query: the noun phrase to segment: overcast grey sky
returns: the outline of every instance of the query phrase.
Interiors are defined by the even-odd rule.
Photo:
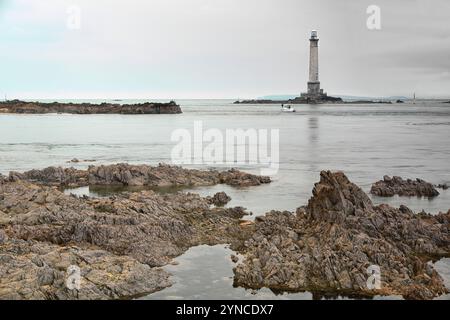
[[[7,93],[10,98],[222,98],[249,98],[272,94],[295,94],[305,90],[308,76],[308,37],[312,29],[318,29],[320,40],[320,75],[322,86],[328,93],[367,96],[412,95],[415,91],[419,97],[450,97],[450,0],[442,0],[183,0],[0,0],[0,93]],[[381,7],[381,30],[368,30],[366,9],[371,3]],[[76,4],[81,10],[81,28],[74,30],[67,27],[68,8]]]

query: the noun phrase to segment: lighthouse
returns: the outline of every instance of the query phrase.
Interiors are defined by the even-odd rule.
[[[309,76],[307,84],[307,90],[305,93],[301,93],[300,97],[293,100],[292,103],[300,103],[315,104],[333,102],[342,102],[342,98],[328,96],[321,88],[321,84],[319,78],[319,43],[318,32],[314,29],[311,33],[309,40],[310,45],[309,68]]]
[[[319,55],[318,49],[319,49],[318,45],[319,41],[318,34],[316,30],[311,31],[310,44],[310,49],[309,72],[309,80],[307,84],[308,89],[307,92],[311,97],[319,95],[324,92],[320,90],[319,72]]]

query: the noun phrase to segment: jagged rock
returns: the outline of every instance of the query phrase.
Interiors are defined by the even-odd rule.
[[[119,164],[108,166],[89,167],[89,183],[93,185],[108,185],[117,184],[141,186],[139,185],[154,186],[189,186],[212,185],[223,183],[234,186],[255,186],[266,183],[270,183],[270,178],[246,173],[233,169],[222,172],[215,170],[206,171],[193,169],[184,169],[180,167],[161,164],[156,167],[145,165],[138,165]]]
[[[151,191],[145,191],[98,199],[72,197],[61,192],[56,188],[34,185],[26,181],[13,179],[0,185],[0,261],[0,298],[35,299],[73,299],[124,298],[152,292],[168,286],[167,274],[157,268],[169,263],[175,257],[183,253],[190,247],[203,244],[241,243],[251,231],[240,226],[241,218],[247,213],[241,208],[211,208],[207,199],[195,194],[183,193],[161,195]],[[86,275],[84,279],[86,286],[76,295],[66,292],[61,280],[67,264],[60,264],[67,259],[79,266]],[[33,266],[32,259],[42,261],[45,268]],[[55,258],[47,260],[48,254]]]
[[[22,173],[14,172],[10,172],[9,177],[9,181],[17,181],[24,180],[49,186],[61,186],[72,187],[87,186],[89,183],[88,177],[89,178],[88,172],[84,170],[80,170],[72,168],[50,167],[41,170],[32,170]]]
[[[225,206],[230,200],[231,202],[231,197],[230,197],[224,192],[218,192],[220,193],[216,193],[213,197],[207,197],[208,202],[216,206]]]
[[[446,184],[440,184],[436,186],[438,188],[444,190],[448,190],[449,188],[450,187]]]
[[[203,171],[205,170],[186,169],[176,166],[161,164],[155,167],[147,165],[116,164],[112,165],[90,166],[88,170],[80,170],[72,168],[51,167],[41,170],[32,170],[24,173],[10,172],[10,181],[26,180],[46,185],[57,186],[71,186],[69,187],[92,185],[113,185],[136,186],[168,187],[169,186],[201,186],[214,185],[222,183],[234,186],[255,186],[272,182],[269,177],[259,176],[246,173],[233,169],[222,172],[215,170]]]
[[[400,177],[393,176],[395,177],[384,176],[383,180],[381,180],[373,184],[370,193],[378,196],[385,197],[391,197],[395,195],[404,196],[433,197],[439,196],[439,193],[432,184],[420,179],[413,180],[411,179],[404,180]]]
[[[425,213],[415,214],[404,205],[398,209],[385,205],[375,206],[361,189],[349,181],[343,173],[322,172],[320,182],[316,184],[307,206],[298,208],[297,213],[274,211],[255,219],[255,223],[241,220],[246,213],[242,208],[211,208],[211,199],[183,193],[161,195],[151,191],[123,194],[107,198],[81,198],[65,195],[55,188],[32,184],[28,180],[34,180],[48,185],[90,183],[90,171],[70,171],[75,169],[53,169],[20,174],[11,173],[9,178],[0,179],[0,299],[94,299],[125,298],[153,292],[169,285],[167,274],[159,268],[192,246],[203,244],[211,245],[228,243],[244,257],[235,269],[235,284],[251,288],[267,287],[278,290],[347,293],[371,296],[381,294],[399,294],[412,299],[429,299],[446,292],[441,278],[428,262],[435,258],[449,254],[450,211],[434,216]],[[152,183],[231,183],[242,180],[242,185],[264,183],[265,179],[232,170],[226,172],[186,170],[177,167],[163,166],[154,168],[120,165],[104,167],[104,173],[94,170],[98,181],[121,183],[137,180]],[[68,265],[73,264],[80,266],[82,274],[82,289],[76,293],[67,289],[64,284]],[[380,290],[369,290],[367,286],[367,268],[372,265],[380,266],[382,285]]]
[[[55,102],[51,103],[31,102],[16,100],[11,101],[4,101],[0,102],[0,113],[38,114],[53,113],[86,114],[175,114],[182,113],[180,106],[173,101],[166,103],[149,103],[149,102],[137,104],[117,104],[103,103],[99,104],[83,103],[61,103]]]
[[[219,177],[220,183],[227,184],[227,185],[243,187],[255,186],[263,184],[267,184],[271,182],[270,178],[266,176],[259,176],[243,172],[236,169],[232,169],[227,171],[219,173]]]
[[[328,171],[321,173],[321,181],[314,186],[313,195],[307,206],[299,208],[296,214],[289,212],[271,212],[255,220],[254,233],[239,250],[246,258],[234,269],[235,277],[235,285],[255,289],[266,287],[276,290],[297,291],[328,292],[339,294],[357,294],[366,296],[383,295],[401,295],[410,299],[430,299],[447,292],[442,279],[428,262],[433,258],[450,254],[450,212],[436,216],[426,215],[416,215],[403,205],[399,210],[386,205],[374,206],[366,194],[357,186],[350,182],[342,172],[333,173]],[[366,285],[369,278],[368,267],[373,265],[379,266],[381,273],[381,289],[372,290]]]
[[[1,244],[8,240],[8,238],[6,234],[3,230],[0,229],[0,244]],[[5,213],[0,212],[0,216],[1,215]]]
[[[118,256],[107,252],[103,250],[87,249],[71,246],[63,247],[49,243],[16,239],[12,239],[5,242],[0,242],[0,300],[7,300],[14,299],[37,300],[100,299],[114,299],[131,298],[160,290],[171,285],[169,274],[160,268],[153,268],[127,256]],[[80,289],[66,285],[70,275],[69,266],[77,266],[80,270]]]

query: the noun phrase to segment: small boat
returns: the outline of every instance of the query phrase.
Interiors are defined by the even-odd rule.
[[[286,105],[282,105],[282,107],[281,111],[284,112],[296,112],[296,110],[290,105],[284,106]]]

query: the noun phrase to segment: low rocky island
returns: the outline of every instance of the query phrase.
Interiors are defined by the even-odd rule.
[[[421,179],[404,179],[400,177],[394,176],[395,177],[384,176],[383,179],[377,182],[372,185],[370,193],[382,197],[391,197],[395,195],[404,196],[410,196],[425,197],[432,198],[438,196],[439,194],[434,185]]]
[[[51,114],[55,113],[78,114],[177,114],[182,113],[180,106],[173,101],[166,103],[156,103],[150,102],[135,104],[119,104],[103,103],[99,104],[83,103],[64,103],[54,102],[50,103],[34,102],[28,102],[17,100],[0,102],[0,114],[4,113],[21,114]]]
[[[341,98],[324,95],[319,97],[313,98],[305,96],[297,97],[293,99],[283,100],[258,99],[242,100],[235,101],[234,104],[312,104],[335,103],[345,103]]]
[[[277,105],[284,104],[392,104],[392,101],[378,100],[359,100],[345,101],[338,97],[327,96],[320,99],[312,99],[303,97],[299,97],[294,99],[284,100],[257,99],[241,100],[235,101],[234,104],[279,104]]]

